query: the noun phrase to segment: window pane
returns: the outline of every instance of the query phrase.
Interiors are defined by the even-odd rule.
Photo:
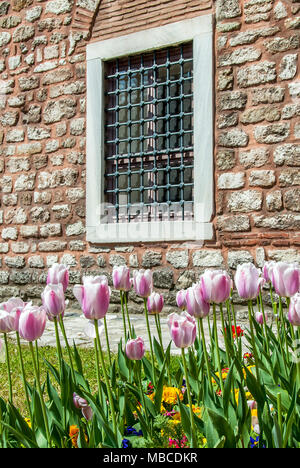
[[[105,123],[105,190],[106,202],[112,205],[113,215],[108,222],[125,222],[193,218],[193,71],[192,42],[149,53],[113,60],[106,63],[105,76],[106,80]]]

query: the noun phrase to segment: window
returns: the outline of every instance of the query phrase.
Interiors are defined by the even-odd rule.
[[[212,237],[211,217],[213,212],[212,137],[212,30],[210,15],[88,45],[88,50],[87,189],[87,239],[92,242],[123,242],[177,240],[204,240]]]

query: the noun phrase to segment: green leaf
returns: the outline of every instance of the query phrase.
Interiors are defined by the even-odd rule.
[[[215,444],[215,441],[225,437],[224,448],[236,448],[236,439],[233,430],[224,417],[209,408],[206,409],[207,421],[207,429],[206,436],[208,443],[208,448],[213,448]]]

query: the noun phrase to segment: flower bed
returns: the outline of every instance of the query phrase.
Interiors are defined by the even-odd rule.
[[[110,301],[111,291],[105,276],[83,278],[83,284],[74,286],[73,291],[87,320],[87,332],[94,341],[94,361],[90,365],[96,368],[98,389],[94,394],[84,373],[80,355],[75,345],[70,346],[64,327],[65,293],[68,283],[68,270],[62,265],[54,264],[49,271],[40,308],[15,297],[0,305],[0,331],[3,335],[0,345],[0,357],[6,361],[9,392],[8,402],[0,397],[0,447],[131,448],[286,448],[299,447],[300,441],[300,362],[296,348],[299,339],[300,313],[300,270],[297,264],[267,262],[262,272],[250,264],[239,265],[233,282],[227,272],[208,270],[200,277],[199,282],[177,294],[178,313],[168,315],[170,343],[164,348],[159,315],[163,309],[163,296],[153,290],[152,274],[150,270],[134,271],[132,279],[128,267],[115,267],[112,274],[113,286],[120,294],[124,336],[119,344],[117,357],[110,352],[106,315]],[[11,347],[7,336],[16,333],[20,370],[22,375],[27,413],[25,419],[14,405],[10,360]],[[46,380],[41,382],[38,340],[44,332],[47,320],[54,322],[57,347],[58,367],[43,359],[48,370]],[[150,347],[146,355],[144,337],[136,335],[128,313],[128,292],[132,287],[144,301],[145,331],[148,335]],[[234,285],[241,298],[248,302],[249,327],[243,330],[237,324],[232,296]],[[34,382],[28,380],[19,338],[28,341],[35,375]],[[276,327],[275,332],[268,324],[268,315],[264,308],[261,289],[269,287]],[[170,350],[172,341],[181,350],[180,365],[176,372],[171,372]],[[68,359],[64,359],[59,338],[59,328],[65,341]],[[155,316],[156,337],[150,333],[149,314]],[[205,337],[203,320],[207,321],[209,340]],[[107,361],[103,357],[103,339],[107,346]],[[216,315],[219,311],[222,326],[218,329]],[[247,345],[248,353],[242,352],[242,338]],[[288,305],[288,315],[284,313],[283,302]],[[221,335],[224,341],[223,349],[218,343]]]

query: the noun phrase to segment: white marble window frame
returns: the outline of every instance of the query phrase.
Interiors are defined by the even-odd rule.
[[[87,153],[86,176],[86,240],[93,243],[120,243],[168,241],[200,241],[213,239],[214,235],[212,221],[214,205],[213,153],[213,15],[204,15],[198,17],[127,35],[89,44],[87,48]],[[194,219],[183,221],[164,221],[121,223],[104,223],[100,216],[103,209],[104,193],[104,129],[103,102],[104,96],[103,63],[112,59],[167,47],[189,41],[193,41],[194,93]]]

